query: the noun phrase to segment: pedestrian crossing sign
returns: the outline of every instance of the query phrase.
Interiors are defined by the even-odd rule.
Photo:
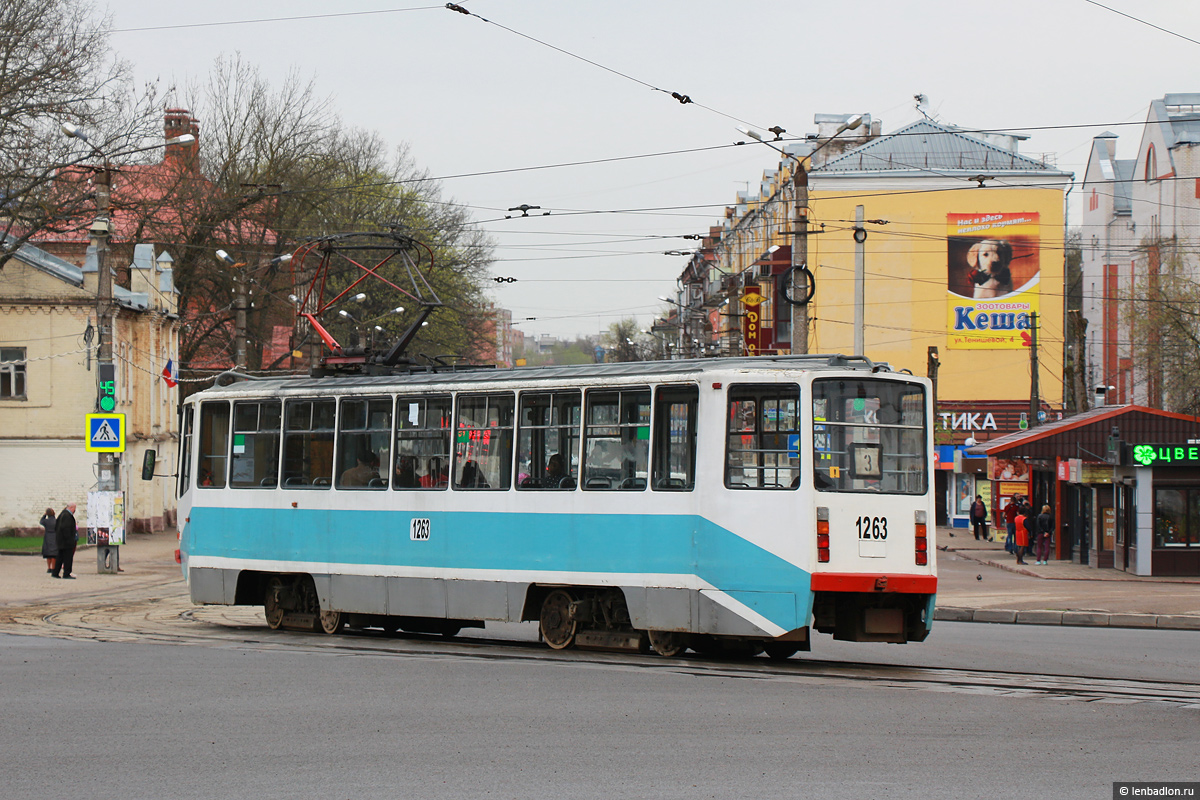
[[[124,414],[87,414],[86,419],[86,426],[87,432],[85,449],[89,452],[108,452],[117,453],[125,451],[126,426]]]

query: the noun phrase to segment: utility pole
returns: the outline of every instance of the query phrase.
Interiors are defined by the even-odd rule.
[[[793,176],[794,198],[794,222],[791,273],[792,282],[791,296],[794,302],[791,306],[791,351],[793,355],[808,353],[808,333],[809,317],[806,299],[809,291],[808,280],[808,229],[809,195],[808,168],[803,158],[795,158]]]
[[[1038,413],[1040,405],[1039,392],[1039,366],[1037,345],[1038,341],[1038,315],[1036,311],[1030,314],[1031,322],[1031,335],[1030,348],[1031,370],[1031,380],[1029,422],[1030,428],[1038,423]]]
[[[98,280],[97,287],[97,316],[99,333],[97,352],[98,378],[114,375],[113,339],[115,335],[115,322],[112,312],[113,285],[108,260],[108,242],[111,231],[111,192],[112,170],[106,158],[94,178],[97,215],[90,227],[90,238],[96,254]],[[97,452],[97,492],[120,492],[120,457],[116,452]],[[119,547],[97,539],[97,573],[117,573],[119,569]],[[115,384],[110,387],[99,386],[96,397],[98,405],[101,393],[110,392],[115,396]]]
[[[866,231],[864,225],[864,208],[861,204],[856,206],[854,234],[855,246],[854,297],[854,356],[865,356],[865,337],[864,326],[865,304],[865,249]]]
[[[247,365],[247,303],[246,284],[244,272],[245,263],[234,270],[235,292],[235,366],[240,369],[245,369]]]
[[[929,346],[927,352],[927,377],[931,380],[932,386],[932,404],[934,419],[937,419],[938,376],[938,370],[940,366],[940,360],[937,346]]]

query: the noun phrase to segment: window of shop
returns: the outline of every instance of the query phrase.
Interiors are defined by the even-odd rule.
[[[1175,548],[1200,547],[1200,487],[1181,487],[1177,488],[1157,488],[1155,492],[1154,548]]]

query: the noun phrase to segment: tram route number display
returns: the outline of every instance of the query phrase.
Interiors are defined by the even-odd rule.
[[[427,541],[430,539],[431,525],[430,519],[426,518],[413,518],[410,523],[410,540],[415,541]]]
[[[859,547],[859,556],[867,558],[886,558],[886,541],[888,533],[888,519],[884,517],[861,516],[856,519]]]

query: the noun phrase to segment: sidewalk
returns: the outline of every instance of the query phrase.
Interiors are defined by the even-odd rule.
[[[975,542],[969,530],[940,528],[935,531],[938,554],[938,620],[1033,624],[1160,628],[1200,630],[1200,578],[1147,578],[1065,562],[1019,567],[999,542]],[[180,569],[173,559],[178,540],[175,531],[153,534],[132,534],[120,550],[121,574],[97,574],[95,549],[81,547],[75,557],[75,581],[56,580],[46,573],[44,560],[34,555],[0,555],[0,607],[46,605],[76,597],[97,597],[184,590]]]
[[[127,544],[119,547],[120,574],[98,574],[96,548],[83,546],[77,549],[74,560],[74,581],[55,579],[46,572],[46,563],[38,551],[28,555],[0,554],[0,607],[39,605],[80,596],[102,594],[115,594],[138,589],[147,590],[177,582],[181,588],[183,583],[179,565],[174,562],[174,553],[179,544],[176,530],[150,534],[129,534]]]
[[[1053,561],[1043,566],[1035,564],[1030,556],[1023,567],[1015,563],[1015,557],[1004,550],[1003,541],[975,541],[970,530],[940,527],[936,530],[938,555],[939,591],[936,620],[1053,625],[1164,628],[1200,630],[1200,577],[1144,577],[1110,569],[1098,569],[1066,561]]]

